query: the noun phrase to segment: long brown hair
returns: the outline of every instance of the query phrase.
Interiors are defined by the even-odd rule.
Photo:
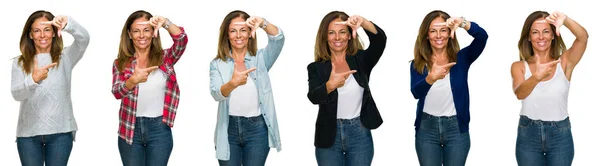
[[[127,19],[123,27],[122,31],[117,60],[117,66],[119,71],[123,70],[125,66],[129,65],[131,63],[131,59],[134,55],[135,51],[135,48],[131,38],[129,37],[129,33],[131,26],[135,20],[142,17],[148,20],[153,17],[149,12],[142,10],[138,10],[131,14]],[[159,32],[156,37],[152,38],[150,49],[149,57],[149,66],[157,66],[161,64],[163,60],[163,49],[161,45],[160,34]]]
[[[546,18],[550,13],[543,11],[535,11],[528,16],[525,21],[523,26],[522,31],[518,45],[520,60],[530,61],[533,56],[533,48],[530,39],[530,34],[532,26],[537,19],[542,18]],[[554,34],[556,31],[556,27],[551,24],[550,25],[554,38],[551,42],[550,51],[550,57],[555,60],[560,58],[561,54],[566,50],[566,47],[561,36],[557,36]]]
[[[22,55],[18,57],[18,62],[27,75],[32,72],[34,61],[35,55],[37,54],[34,42],[32,38],[30,38],[33,23],[39,18],[43,17],[50,21],[54,20],[54,15],[48,11],[38,10],[31,14],[24,25],[20,41],[20,50]],[[58,37],[57,33],[57,29],[55,26],[51,26],[53,30],[52,44],[50,49],[50,53],[52,62],[58,65],[60,57],[62,52],[63,46],[63,42],[62,37]]]
[[[414,68],[422,75],[426,66],[430,71],[432,62],[431,61],[431,55],[433,54],[433,50],[431,45],[428,39],[428,34],[430,25],[434,19],[438,18],[442,18],[445,20],[451,18],[449,14],[443,11],[439,10],[434,10],[427,14],[423,20],[420,26],[417,38],[415,42],[414,53]],[[460,49],[456,34],[453,38],[449,38],[446,50],[449,62],[456,62],[457,58],[457,54]]]
[[[320,23],[316,38],[314,54],[315,62],[321,62],[326,61],[331,59],[331,54],[327,39],[328,35],[328,31],[329,25],[332,21],[338,18],[344,21],[347,21],[349,17],[345,12],[339,11],[332,11],[325,16]],[[358,33],[355,38],[351,38],[348,42],[348,46],[346,49],[346,54],[352,56],[356,54],[359,50],[363,50],[363,46],[361,42]],[[347,26],[347,31],[351,33],[351,27]]]
[[[240,17],[246,20],[250,17],[250,15],[243,11],[239,10],[235,10],[226,15],[226,16],[223,20],[220,29],[218,47],[218,53],[215,59],[220,59],[224,61],[226,61],[226,59],[229,55],[231,51],[231,47],[229,39],[229,26],[232,20],[236,18]],[[255,56],[257,51],[257,41],[256,37],[252,38],[248,38],[248,44],[247,48],[250,53],[251,56]]]

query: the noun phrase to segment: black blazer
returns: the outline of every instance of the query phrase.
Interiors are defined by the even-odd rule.
[[[330,60],[323,62],[313,62],[307,66],[309,78],[309,91],[307,96],[312,103],[320,105],[316,123],[315,140],[315,146],[318,148],[328,148],[332,146],[335,140],[336,134],[337,112],[338,96],[337,89],[327,95],[326,83],[329,79],[332,67]],[[369,38],[369,47],[365,50],[358,51],[356,55],[347,55],[346,60],[351,70],[357,70],[353,75],[360,86],[364,88],[361,112],[360,113],[360,119],[363,126],[369,129],[376,129],[383,123],[382,119],[371,94],[369,84],[370,73],[380,58],[385,49],[387,37],[382,29],[375,25],[377,31],[377,35],[365,30]]]

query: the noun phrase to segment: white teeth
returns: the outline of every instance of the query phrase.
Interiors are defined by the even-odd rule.
[[[243,44],[243,41],[241,40],[235,40],[235,43],[238,44]]]
[[[538,42],[536,43],[540,46],[545,46],[546,44],[546,42]]]
[[[435,42],[436,44],[441,45],[443,42],[443,40],[435,40]]]
[[[141,44],[146,44],[147,40],[139,40],[138,42]]]
[[[338,47],[342,45],[342,42],[333,42],[334,46]]]

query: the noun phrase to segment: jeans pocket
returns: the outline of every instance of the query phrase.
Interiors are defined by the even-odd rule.
[[[519,129],[526,129],[530,126],[530,122],[525,121],[521,120],[520,119],[518,126]]]
[[[249,126],[253,128],[261,126],[264,126],[265,124],[264,118],[261,116],[260,116],[253,118],[249,118],[248,120]]]
[[[568,124],[561,126],[557,126],[557,131],[560,133],[570,132],[571,130],[571,125],[569,121]]]

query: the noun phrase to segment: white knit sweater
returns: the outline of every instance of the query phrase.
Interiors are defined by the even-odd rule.
[[[89,43],[89,33],[69,16],[67,24],[63,31],[73,35],[74,41],[72,45],[64,48],[59,61],[59,65],[54,67],[49,70],[48,77],[37,84],[33,80],[32,74],[25,74],[18,62],[18,57],[14,59],[12,67],[11,94],[16,101],[20,101],[20,110],[17,128],[17,137],[29,137],[39,135],[44,135],[77,131],[77,126],[73,112],[71,98],[71,77],[72,69],[82,57]],[[36,55],[38,62],[38,67],[42,67],[52,63],[51,58],[49,53],[42,53]]]

